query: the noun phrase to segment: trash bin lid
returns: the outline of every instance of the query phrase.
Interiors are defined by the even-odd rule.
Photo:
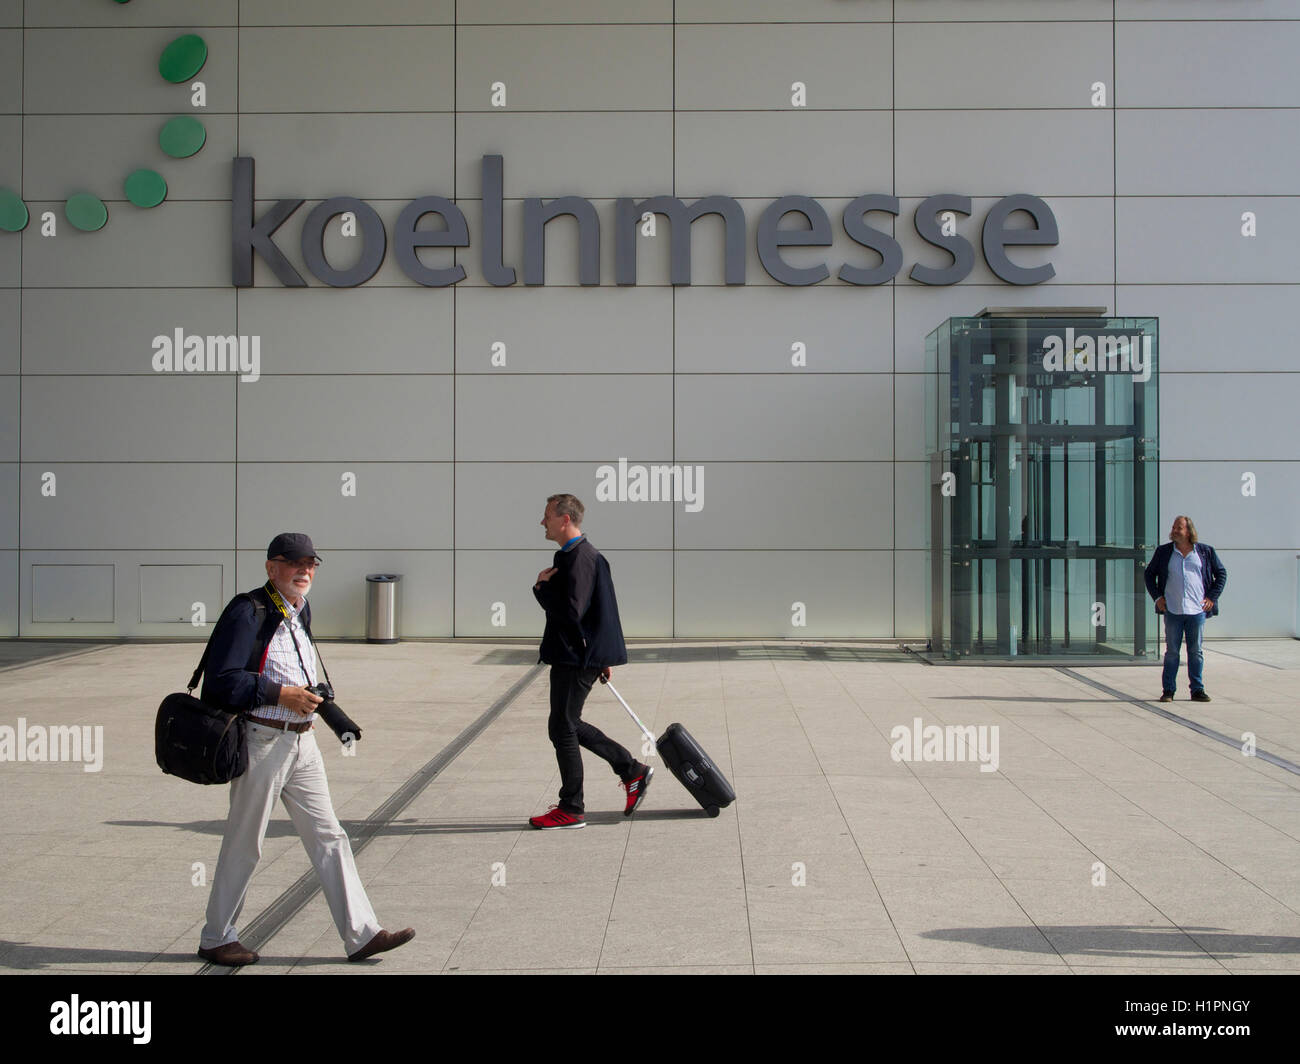
[[[367,574],[366,579],[369,582],[399,582],[402,578],[402,574],[378,573],[376,574]]]

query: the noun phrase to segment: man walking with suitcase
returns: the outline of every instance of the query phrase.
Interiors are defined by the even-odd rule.
[[[546,537],[559,545],[551,567],[540,572],[532,591],[547,615],[538,660],[551,666],[549,736],[555,748],[562,783],[558,804],[545,814],[530,818],[530,826],[540,829],[584,828],[583,766],[580,746],[607,760],[626,790],[625,816],[630,816],[643,799],[654,769],[637,761],[627,750],[581,718],[582,707],[597,678],[609,679],[611,666],[626,664],[627,656],[608,562],[587,540],[581,529],[585,508],[571,493],[549,496],[541,523]]]

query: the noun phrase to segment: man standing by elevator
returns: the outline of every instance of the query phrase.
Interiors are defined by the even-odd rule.
[[[1188,672],[1192,701],[1211,702],[1204,688],[1202,638],[1206,617],[1219,614],[1217,603],[1226,585],[1226,571],[1213,547],[1200,543],[1195,526],[1188,516],[1180,515],[1175,518],[1170,534],[1171,542],[1158,547],[1145,572],[1145,583],[1157,611],[1165,616],[1166,645],[1160,702],[1173,702],[1180,662],[1180,648],[1185,639],[1188,652]]]

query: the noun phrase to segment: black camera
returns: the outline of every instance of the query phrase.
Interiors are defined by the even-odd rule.
[[[361,738],[361,729],[334,701],[335,693],[330,683],[326,681],[304,688],[324,700],[314,710],[339,738],[349,745]]]

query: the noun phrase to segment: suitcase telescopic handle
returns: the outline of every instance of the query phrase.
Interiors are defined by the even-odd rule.
[[[653,744],[657,743],[656,737],[644,724],[619,693],[612,683],[602,677],[601,682],[607,686],[619,701],[648,740]]]

